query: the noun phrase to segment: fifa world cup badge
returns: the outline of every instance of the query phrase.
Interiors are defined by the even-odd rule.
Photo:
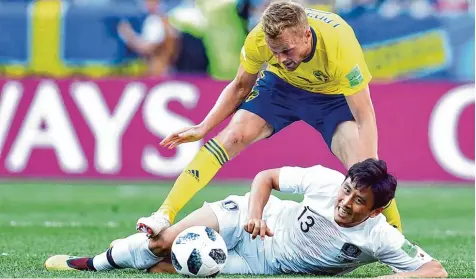
[[[406,239],[401,248],[407,255],[413,258],[417,256],[418,252],[418,250],[417,246],[413,244],[407,240]]]
[[[357,87],[358,86],[362,83],[364,79],[360,69],[359,65],[356,65],[346,76],[347,79],[351,88]]]

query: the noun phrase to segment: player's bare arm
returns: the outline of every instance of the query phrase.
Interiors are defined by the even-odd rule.
[[[222,92],[214,106],[202,122],[195,126],[184,128],[166,137],[160,144],[165,147],[173,148],[183,143],[196,141],[201,139],[211,130],[222,122],[234,112],[251,90],[257,79],[257,74],[251,74],[245,71],[243,67],[239,66],[237,74],[234,80],[229,83]]]
[[[118,31],[128,46],[129,47],[141,55],[147,56],[152,54],[157,48],[159,44],[151,42],[146,41],[136,34],[129,23],[125,21],[119,23],[118,27]]]
[[[378,159],[377,151],[378,141],[377,127],[375,114],[370,95],[370,91],[368,85],[364,89],[357,93],[346,97],[347,102],[356,122],[358,129],[361,161],[369,158],[374,158]]]
[[[416,271],[406,272],[383,276],[377,277],[381,279],[388,278],[447,278],[448,274],[444,267],[441,264],[441,263],[435,260],[433,260],[424,264],[419,268]]]
[[[269,199],[272,191],[274,189],[279,191],[279,175],[280,169],[271,169],[260,172],[256,175],[251,186],[248,209],[248,221],[245,225],[244,230],[251,234],[254,240],[258,234],[263,240],[265,236],[272,236],[273,232],[267,227],[265,222],[262,218],[263,210]]]

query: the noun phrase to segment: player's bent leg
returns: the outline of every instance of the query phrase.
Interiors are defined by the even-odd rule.
[[[208,204],[204,204],[202,207],[196,210],[177,223],[165,230],[157,236],[151,239],[149,244],[149,248],[156,256],[166,257],[170,255],[170,251],[174,240],[181,232],[191,227],[196,226],[205,226],[215,230],[215,231],[219,232],[219,225],[218,220],[215,214]]]
[[[240,255],[233,249],[229,250],[228,251],[228,255],[226,263],[222,271],[220,272],[223,274],[239,274],[241,275],[254,274],[254,273],[245,259]]]
[[[248,264],[236,251],[232,249],[233,250],[228,250],[228,255],[226,263],[223,269],[220,273],[223,274],[238,274],[240,275],[253,274],[253,273]],[[171,262],[161,261],[161,262],[148,269],[147,268],[147,272],[152,273],[165,273],[172,274],[177,273]]]
[[[273,132],[273,127],[262,118],[259,116],[247,110],[239,109],[235,114],[226,128],[219,133],[216,138],[220,142],[221,142],[226,150],[231,159],[234,157],[252,143],[270,136]]]
[[[170,261],[167,262],[163,261],[146,270],[149,273],[164,273],[173,274],[177,272]]]
[[[384,209],[382,213],[386,218],[388,223],[399,230],[401,232],[403,232],[403,229],[399,212],[396,201],[394,198]]]
[[[111,242],[109,246],[109,248],[113,247],[116,243],[119,243],[117,242],[123,240],[123,238],[118,238],[120,239],[116,239],[112,241]]]
[[[146,233],[150,236],[154,236],[160,233],[164,229],[170,226],[173,222],[177,214],[196,193],[207,185],[210,181],[227,161],[235,156],[250,144],[256,141],[267,137],[272,134],[273,128],[264,120],[259,116],[246,110],[238,110],[235,114],[226,128],[215,138],[210,140],[202,147],[194,158],[187,166],[177,179],[169,194],[158,211],[151,216],[140,218],[137,223],[137,229]]]
[[[220,273],[223,274],[238,274],[240,275],[253,274],[253,273],[248,264],[233,248],[232,250],[228,250],[228,255],[225,266]],[[170,261],[166,261],[164,260],[157,264],[147,270],[147,272],[152,273],[165,273],[172,274],[177,272]]]
[[[339,124],[338,125],[332,137],[331,149],[335,156],[342,162],[344,166],[348,169],[353,165],[358,162],[360,156],[359,139],[359,135],[357,123],[354,121],[346,121]]]
[[[338,125],[332,137],[331,150],[339,159],[344,165],[348,169],[354,164],[358,162],[361,157],[359,153],[359,140],[358,127],[355,121],[345,121]],[[393,201],[384,209],[383,213],[386,218],[388,223],[395,227],[402,233],[402,228],[401,219],[395,200],[391,200]]]

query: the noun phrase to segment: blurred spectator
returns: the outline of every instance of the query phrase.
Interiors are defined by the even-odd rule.
[[[247,32],[251,31],[259,22],[262,14],[268,5],[273,2],[279,0],[237,0],[237,10],[240,17],[244,20],[246,27]],[[312,0],[292,0],[292,1],[300,4],[306,7],[310,7],[313,2],[329,2],[333,0],[318,0],[320,1]]]
[[[74,3],[75,5],[92,6],[108,5],[112,4],[111,0],[74,0],[70,2]]]
[[[467,12],[471,8],[468,0],[434,0],[436,3],[436,7],[439,12],[444,15],[456,15],[461,14]]]
[[[191,65],[193,72],[205,66],[208,69],[204,72],[216,79],[230,80],[234,78],[236,74],[236,70],[239,60],[241,49],[246,36],[243,27],[243,21],[239,16],[237,12],[236,0],[188,0],[181,7],[177,7],[169,13],[171,23],[174,27],[182,32],[183,38],[179,61],[177,63],[177,72],[189,71]],[[192,63],[190,58],[194,58],[200,67],[194,66],[195,62]]]
[[[435,16],[458,15],[470,12],[474,4],[474,0],[335,0],[336,11],[345,16],[352,16],[356,17],[369,12],[377,12],[382,16],[388,18],[392,18],[400,15],[406,13],[415,18],[423,18],[431,16]]]
[[[203,14],[196,6],[195,2],[190,0],[182,1],[180,5],[177,5],[168,12],[170,24],[178,31],[178,44],[176,50],[177,54],[177,58],[175,62],[175,69],[176,73],[199,74],[206,74],[210,65],[205,44],[204,45],[203,37],[210,32],[206,27],[207,18]]]
[[[425,18],[430,16],[434,16],[434,8],[432,0],[387,0],[382,2],[379,8],[379,14],[385,17],[390,18],[406,13],[417,19]]]
[[[358,16],[364,13],[377,10],[384,0],[335,0],[335,10],[340,14],[355,16]]]
[[[167,17],[158,12],[160,0],[146,0],[144,1],[148,14],[142,26],[141,34],[138,34],[134,31],[129,22],[123,20],[118,26],[118,32],[128,47],[146,60],[148,67],[148,75],[153,76],[159,76],[169,74],[176,59],[177,35],[175,30],[169,25]]]

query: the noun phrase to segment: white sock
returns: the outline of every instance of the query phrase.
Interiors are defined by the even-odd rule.
[[[101,254],[97,255],[93,258],[93,264],[94,268],[98,271],[105,271],[114,269],[115,268],[111,265],[109,263],[107,259],[107,253],[111,253],[109,251],[110,249],[107,250],[107,251]]]
[[[103,271],[121,268],[133,268],[141,270],[151,267],[161,261],[163,258],[155,256],[149,249],[148,247],[150,239],[143,233],[138,233],[116,242],[112,248],[110,248],[105,252],[93,258],[93,265],[97,271]]]

